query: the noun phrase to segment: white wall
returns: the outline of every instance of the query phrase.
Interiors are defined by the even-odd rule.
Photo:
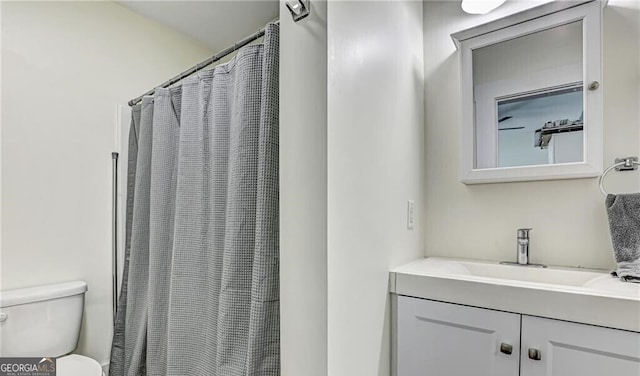
[[[424,255],[424,163],[422,3],[415,1],[385,1],[347,2],[335,1],[328,4],[327,28],[328,32],[328,332],[328,376],[390,375],[390,303],[388,291],[389,269]],[[407,202],[415,199],[417,216],[414,230],[407,230]]]
[[[388,290],[388,273],[391,268],[424,255],[424,155],[422,2],[331,2],[313,1],[311,17],[294,24],[281,1],[280,122],[280,207],[281,339],[283,376],[314,375],[390,375],[390,306]],[[416,220],[414,230],[406,230],[407,202],[415,200]]]
[[[88,284],[83,327],[78,353],[90,356],[103,363],[108,361],[111,338],[111,195],[111,153],[116,146],[116,105],[126,101],[212,54],[208,48],[166,28],[145,19],[113,2],[2,2],[2,208],[1,289],[9,289],[69,280],[85,280]]]
[[[609,0],[605,13],[604,73],[606,82],[604,101],[605,119],[605,145],[613,145],[609,148],[605,148],[605,167],[609,166],[615,157],[635,155],[640,157],[640,140],[637,136],[638,144],[634,149],[625,145],[633,145],[633,138],[636,134],[640,135],[640,1],[634,0]],[[625,174],[611,174],[607,176],[607,182],[614,188],[619,187],[620,191],[633,192],[632,185],[626,182],[633,179],[640,184],[640,172]],[[625,133],[629,126],[637,132]]]
[[[426,255],[498,260],[512,260],[515,256],[515,230],[520,227],[533,227],[531,261],[545,264],[608,268],[614,266],[603,196],[599,192],[597,179],[588,179],[473,185],[467,186],[459,182],[457,169],[459,156],[460,116],[455,109],[460,107],[460,90],[458,57],[450,37],[452,33],[531,6],[532,2],[508,2],[496,11],[484,16],[473,16],[462,13],[458,2],[442,1],[425,1],[424,8],[426,162]],[[639,151],[640,55],[640,6],[634,0],[611,0],[604,11],[604,75],[602,89],[604,93],[604,165],[608,167],[616,156],[637,155]],[[613,174],[607,178],[607,188],[614,192],[639,190],[637,173]]]
[[[280,3],[280,227],[280,292],[281,314],[281,367],[283,376],[327,376],[327,26],[327,3],[323,1],[312,1],[310,16],[294,24],[283,0]]]

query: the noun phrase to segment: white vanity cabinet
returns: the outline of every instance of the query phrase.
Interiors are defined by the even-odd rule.
[[[516,314],[413,298],[399,296],[397,307],[397,376],[459,376],[463,375],[510,376],[517,375],[519,369],[520,315]],[[500,351],[501,344],[505,353]],[[510,345],[511,354],[508,354]]]
[[[601,375],[636,376],[640,375],[640,333],[631,332],[588,325],[522,315],[521,376],[553,376],[572,375],[591,376]],[[534,358],[537,350],[540,360],[530,359],[529,354]]]
[[[575,375],[588,376],[614,375],[625,376],[640,376],[640,333],[556,320],[403,296],[397,296],[396,353],[397,376],[455,376],[466,375],[489,376],[571,376]]]

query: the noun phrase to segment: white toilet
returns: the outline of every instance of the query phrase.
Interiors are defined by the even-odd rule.
[[[56,364],[57,376],[104,376],[100,364],[93,359],[79,355],[67,355],[77,347],[84,308],[84,295],[87,290],[87,283],[80,281],[69,282],[19,289],[0,291],[0,357],[57,357]]]

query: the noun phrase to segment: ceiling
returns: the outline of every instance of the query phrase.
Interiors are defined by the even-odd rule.
[[[221,50],[262,28],[267,23],[278,18],[279,10],[279,0],[233,0],[185,1],[181,0],[167,1],[116,1],[120,4],[147,18],[151,19],[200,41],[215,51]]]

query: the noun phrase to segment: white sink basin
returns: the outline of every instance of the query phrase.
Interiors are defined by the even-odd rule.
[[[514,281],[540,283],[563,286],[582,287],[592,280],[597,278],[602,279],[615,279],[606,272],[602,271],[585,270],[564,268],[538,268],[477,261],[458,260],[435,258],[428,258],[422,264],[416,265],[424,273],[454,276],[471,276]]]
[[[634,331],[640,332],[640,284],[621,281],[605,270],[593,270],[555,267],[537,268],[512,265],[503,265],[496,262],[440,258],[425,258],[397,268],[390,273],[390,292],[395,294],[506,311]]]

